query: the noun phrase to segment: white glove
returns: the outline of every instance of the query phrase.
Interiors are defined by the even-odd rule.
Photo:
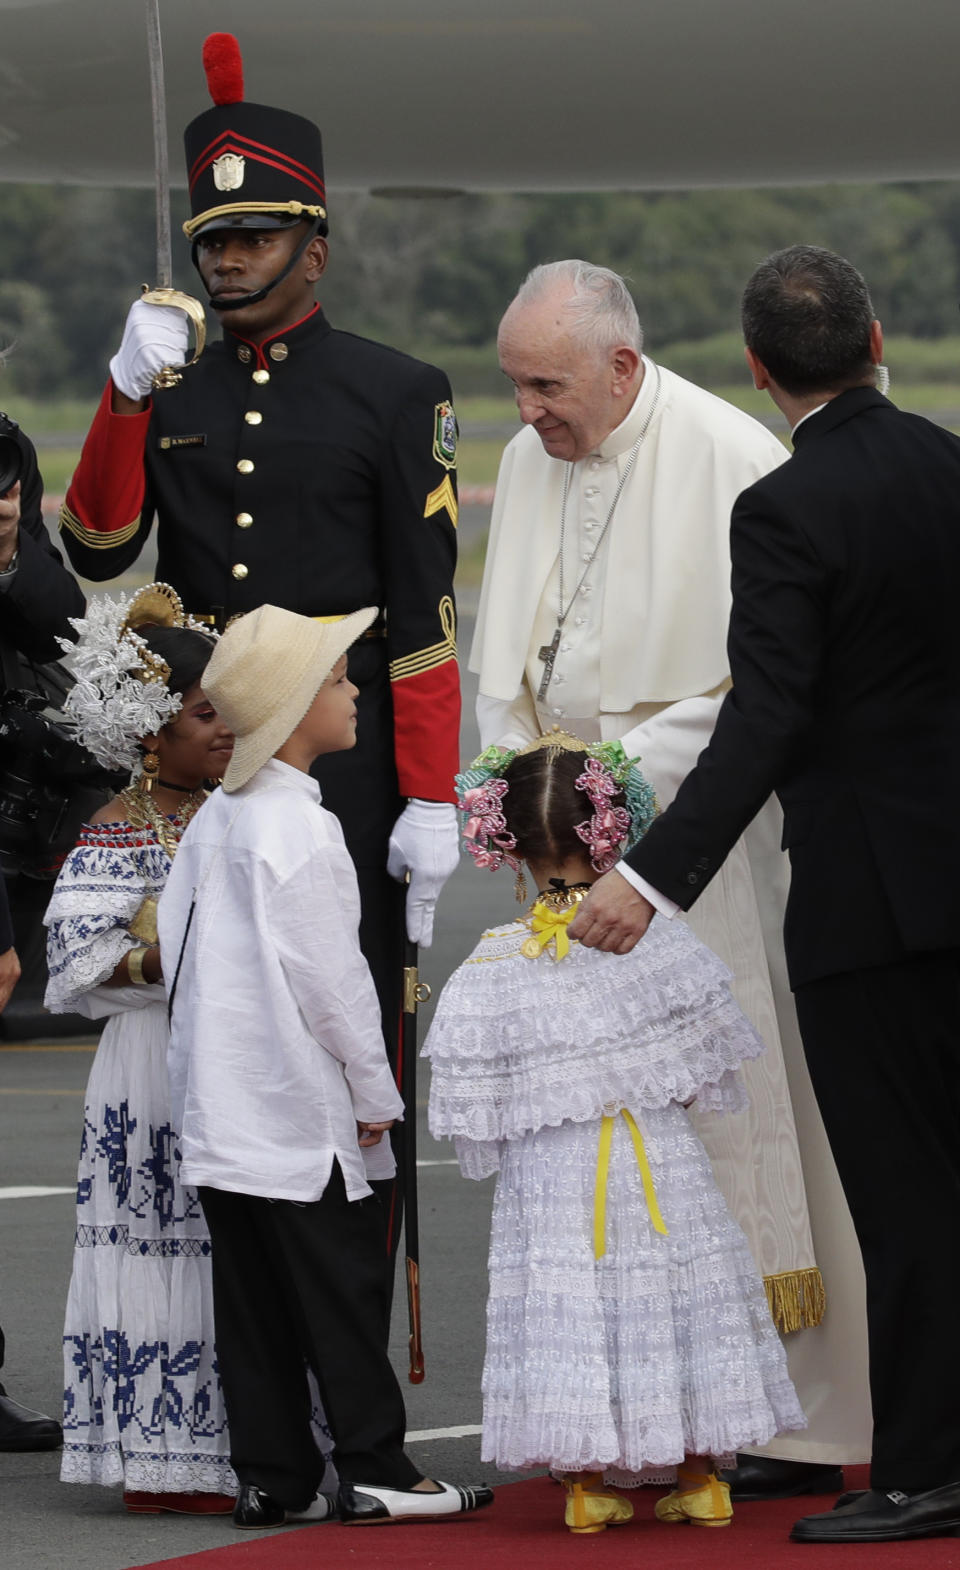
[[[189,344],[189,327],[187,315],[177,307],[151,305],[137,299],[129,310],[120,347],[110,362],[110,371],[114,384],[121,393],[133,401],[150,396],[155,375],[165,366],[182,366],[187,359]]]
[[[409,940],[427,948],[432,942],[435,904],[443,885],[457,865],[459,858],[459,836],[456,810],[453,804],[412,799],[401,813],[390,835],[387,866],[388,874],[401,882],[409,870],[410,879],[406,902],[406,926]]]

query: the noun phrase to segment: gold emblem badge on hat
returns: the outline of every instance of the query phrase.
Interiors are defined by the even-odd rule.
[[[243,156],[227,152],[213,161],[212,168],[214,183],[218,191],[230,191],[238,189],[243,185],[245,169],[245,160]]]

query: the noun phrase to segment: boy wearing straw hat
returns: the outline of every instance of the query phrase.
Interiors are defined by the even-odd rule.
[[[223,784],[189,826],[159,908],[159,933],[171,989],[171,1096],[182,1133],[182,1177],[198,1187],[212,1238],[217,1350],[230,1428],[231,1460],[242,1486],[233,1518],[240,1527],[268,1527],[293,1519],[321,1519],[336,1507],[318,1491],[324,1465],[312,1437],[306,1365],[316,1374],[335,1446],[341,1518],[350,1522],[447,1516],[488,1505],[493,1493],[425,1480],[403,1452],[406,1412],[386,1350],[388,1283],[382,1211],[366,1179],[364,1149],[392,1161],[382,1134],[404,1111],[387,1063],[374,987],[358,943],[359,901],[356,878],[337,819],[322,807],[320,788],[308,770],[317,756],[354,747],[357,690],[346,675],[346,651],[376,616],[373,608],[324,624],[266,604],[229,626],[206,669],[204,690],[237,739]]]

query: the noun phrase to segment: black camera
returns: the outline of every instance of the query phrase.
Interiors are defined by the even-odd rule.
[[[15,688],[0,695],[0,873],[9,877],[22,872],[30,877],[44,879],[55,877],[64,854],[72,847],[79,822],[104,799],[103,788],[111,778],[63,728],[42,713],[49,700],[43,695]]]
[[[23,470],[24,456],[18,437],[19,427],[17,423],[4,413],[0,412],[0,498],[4,497],[20,478]]]

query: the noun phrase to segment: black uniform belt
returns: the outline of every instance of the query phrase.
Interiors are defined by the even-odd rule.
[[[190,612],[193,620],[221,630],[237,617],[231,617],[225,622],[223,608],[217,607],[208,613]],[[386,618],[381,614],[359,637],[363,639],[382,639],[386,637]],[[352,613],[336,613],[312,616],[308,618],[323,623],[331,623],[341,621]],[[247,613],[236,613],[240,615]]]

